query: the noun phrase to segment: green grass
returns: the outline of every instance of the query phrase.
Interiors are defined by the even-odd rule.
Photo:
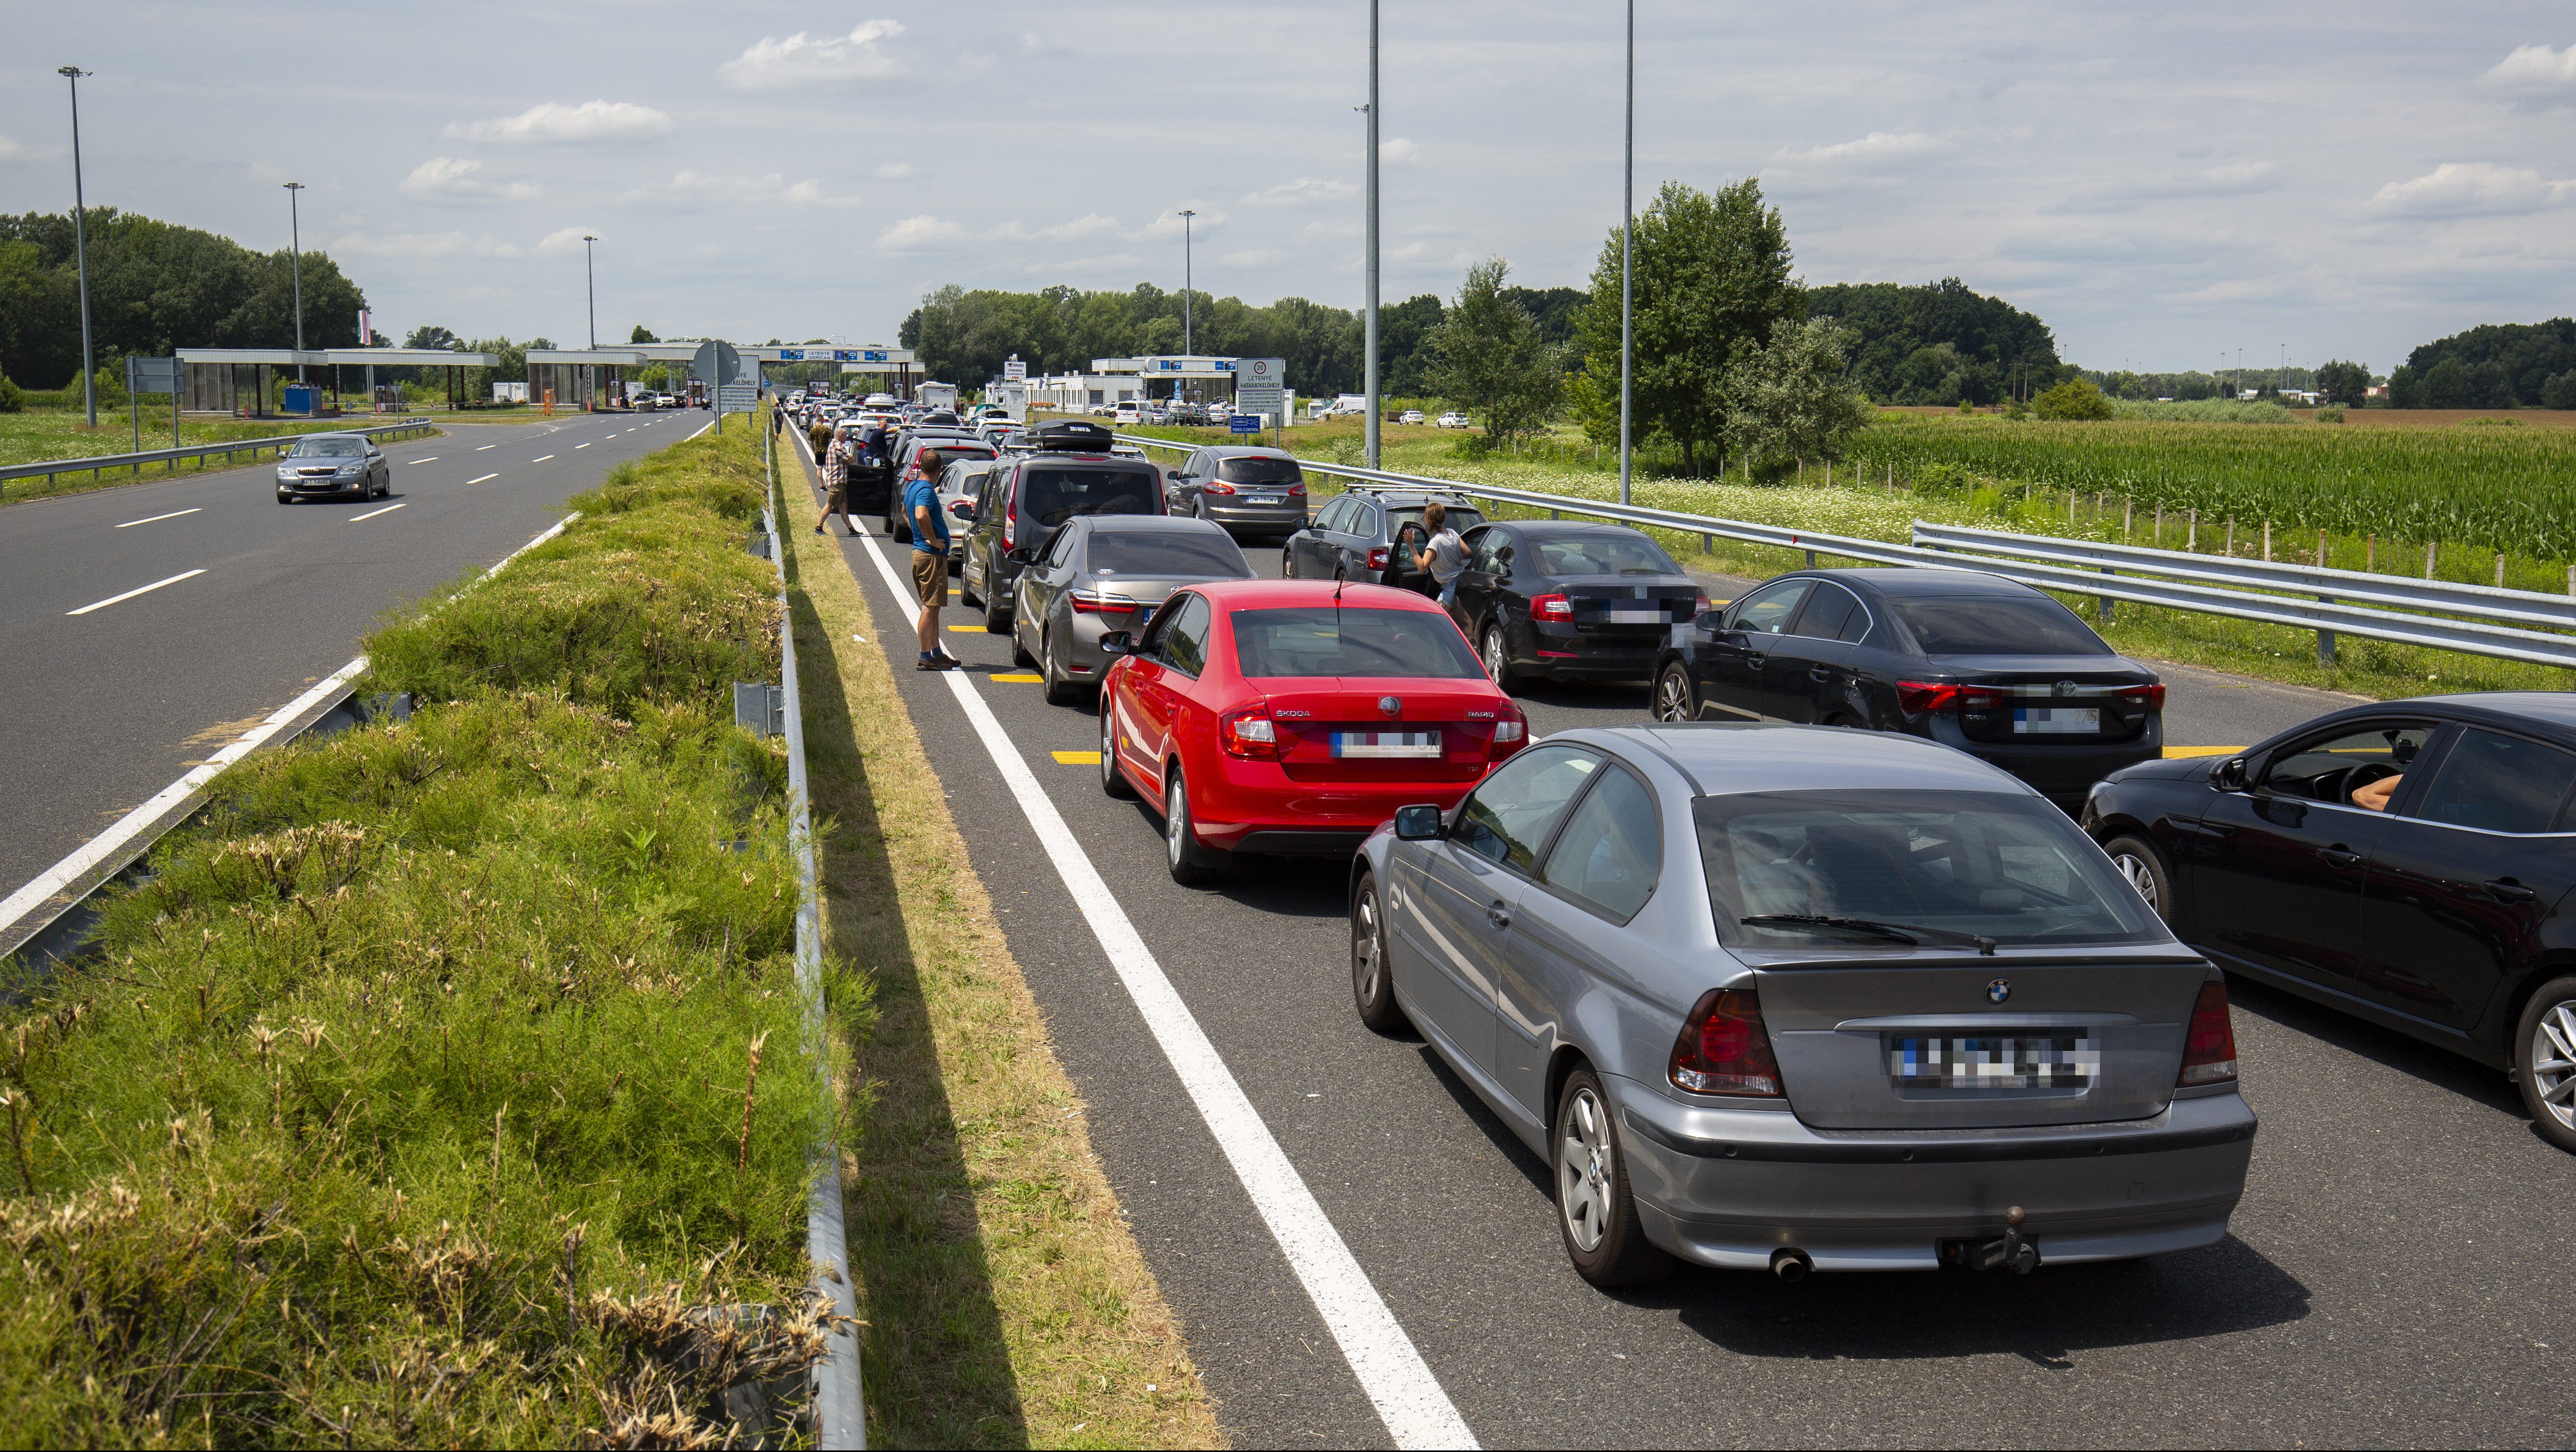
[[[249,759],[217,781],[207,813],[156,847],[152,879],[109,904],[93,957],[50,979],[22,979],[0,1025],[0,1237],[0,1433],[19,1445],[562,1445],[722,1438],[725,1385],[795,1375],[819,1354],[820,1330],[802,1303],[807,1146],[833,1113],[801,1035],[782,756],[730,724],[730,681],[773,677],[779,623],[769,568],[738,545],[760,478],[748,431],[664,450],[580,503],[593,515],[464,597],[374,635],[371,689],[420,692],[416,716]],[[866,1011],[866,982],[842,972],[827,986],[842,1034]],[[780,1308],[766,1327],[707,1320],[692,1309],[742,1302]]]
[[[102,409],[99,429],[87,429],[81,412],[31,411],[0,415],[0,467],[134,452],[134,436],[126,412]],[[88,473],[0,481],[0,503],[154,480],[256,462],[256,455],[242,454],[228,464],[222,458],[121,469],[94,476]],[[372,418],[355,417],[307,422],[299,420],[182,419],[177,448],[370,426]],[[142,422],[142,449],[173,448],[169,413],[146,406]]]

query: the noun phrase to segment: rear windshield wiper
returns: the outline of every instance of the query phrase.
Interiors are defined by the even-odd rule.
[[[1856,933],[1911,945],[1918,944],[1926,937],[1940,941],[1975,946],[1981,955],[1992,956],[1996,950],[1996,940],[1988,937],[1917,925],[1888,923],[1870,919],[1791,914],[1761,914],[1739,918],[1741,924],[1760,927],[1807,927]]]

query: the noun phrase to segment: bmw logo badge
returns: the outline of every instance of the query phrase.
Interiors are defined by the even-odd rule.
[[[1990,982],[1986,987],[1985,992],[1990,1002],[1999,1005],[2005,1003],[2011,995],[2011,986],[2008,980],[1999,978]]]

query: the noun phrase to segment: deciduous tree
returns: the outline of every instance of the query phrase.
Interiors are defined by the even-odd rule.
[[[1535,317],[1504,288],[1509,264],[1497,257],[1470,267],[1454,305],[1423,341],[1426,383],[1435,394],[1465,409],[1483,424],[1485,441],[1496,444],[1539,430],[1559,406],[1566,381],[1559,349],[1547,342]]]
[[[1775,324],[1770,339],[1762,346],[1739,352],[1727,369],[1722,388],[1727,414],[1725,442],[1757,472],[1799,460],[1841,458],[1848,440],[1871,419],[1871,409],[1852,381],[1845,349],[1849,334],[1828,320],[1784,321]]]

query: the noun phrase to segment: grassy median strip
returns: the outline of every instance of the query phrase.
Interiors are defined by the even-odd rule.
[[[830,948],[872,975],[878,1019],[856,1054],[873,1102],[865,1126],[849,1140],[850,1233],[866,1340],[865,1370],[872,1440],[888,1446],[1209,1446],[1221,1437],[1176,1322],[1144,1263],[1088,1142],[1082,1102],[1053,1055],[1045,1021],[1012,957],[877,643],[885,629],[908,657],[910,621],[876,622],[844,563],[810,534],[818,514],[791,443],[780,441],[815,811],[836,818],[823,857]]]
[[[0,1434],[16,1445],[713,1445],[769,1419],[754,1386],[793,1403],[822,1338],[802,1298],[808,1145],[833,1116],[861,1117],[865,1096],[827,1103],[800,1032],[782,753],[731,724],[731,682],[776,677],[778,613],[771,568],[739,545],[762,497],[758,459],[741,432],[621,467],[574,528],[481,585],[376,634],[369,690],[417,692],[417,713],[247,761],[217,781],[209,811],[156,848],[154,878],[109,906],[95,956],[53,978],[18,980],[0,1026]],[[864,1027],[865,983],[842,972],[828,986],[842,1036]]]

